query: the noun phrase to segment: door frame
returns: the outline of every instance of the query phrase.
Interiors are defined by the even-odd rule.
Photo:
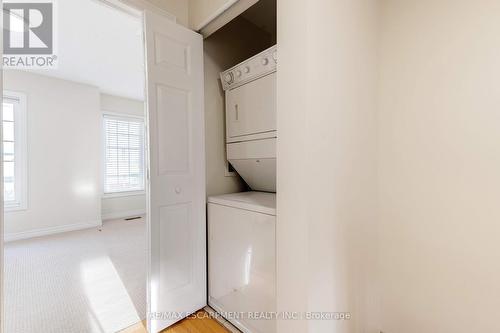
[[[177,23],[177,17],[169,12],[145,0],[96,0],[114,8],[142,19],[144,12],[148,10],[162,15],[176,23]]]
[[[177,19],[175,15],[145,0],[95,0],[101,3],[128,14],[137,17],[141,21],[143,29],[142,40],[142,47],[144,55],[144,74],[145,80],[144,91],[147,92],[146,45],[144,26],[144,14],[147,10],[155,12],[176,23]],[[151,228],[149,200],[150,196],[149,189],[150,185],[149,172],[149,144],[148,140],[149,134],[148,114],[147,109],[147,98],[144,103],[145,107],[144,119],[145,127],[145,145],[146,199],[146,223],[147,227],[146,240],[147,248],[146,269],[147,277],[145,282],[147,285],[147,309],[150,310],[150,293],[149,278],[151,263],[151,244],[149,235]],[[0,333],[5,333],[4,322],[5,324],[4,289],[4,212],[3,205],[0,204]],[[0,65],[0,90],[2,93],[0,96],[0,102],[3,102],[3,61]],[[0,34],[0,56],[3,60],[3,34]],[[3,181],[0,181],[0,203],[3,203]],[[0,124],[3,120],[3,103],[0,103]],[[150,328],[148,315],[146,312],[147,330]],[[0,15],[0,27],[3,27],[3,15]],[[3,163],[0,163],[0,175],[3,175]],[[3,156],[3,148],[0,144],[0,156]],[[0,125],[0,137],[4,136]],[[0,0],[0,5],[3,9],[3,0]]]
[[[4,206],[3,204],[4,200],[3,177],[3,163],[0,163],[0,210],[0,333],[4,333],[5,312],[4,303],[4,234]],[[0,91],[2,92],[0,95],[0,124],[3,124],[3,61],[0,63]],[[0,36],[0,56],[3,60],[3,33]],[[0,15],[0,25],[3,31],[3,15]],[[0,126],[0,138],[3,138],[3,126]],[[3,143],[0,147],[0,156],[3,156]],[[3,14],[3,0],[0,0],[0,6],[2,9]]]

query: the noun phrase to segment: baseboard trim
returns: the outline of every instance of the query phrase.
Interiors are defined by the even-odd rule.
[[[4,242],[10,242],[38,237],[45,236],[67,232],[99,227],[102,226],[102,221],[98,220],[93,222],[72,224],[52,227],[37,229],[28,231],[13,233],[5,233],[4,238]]]
[[[221,325],[226,328],[229,332],[234,333],[239,333],[243,332],[241,331],[235,326],[224,318],[215,310],[209,304],[202,309],[204,310],[215,320]]]
[[[137,216],[146,214],[146,210],[144,209],[140,209],[138,210],[133,210],[117,212],[116,213],[102,214],[102,219],[103,221],[110,220],[120,219]]]

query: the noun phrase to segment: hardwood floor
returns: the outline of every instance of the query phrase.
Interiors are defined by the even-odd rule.
[[[161,332],[163,333],[229,333],[229,331],[227,330],[215,320],[209,317],[208,313],[203,310],[199,310],[196,315],[196,318],[188,318],[181,321],[177,323],[171,327]],[[118,333],[146,333],[146,323],[142,322],[135,325],[124,330]]]
[[[139,323],[138,323],[123,330],[118,332],[119,333],[146,333],[146,322],[144,321]]]

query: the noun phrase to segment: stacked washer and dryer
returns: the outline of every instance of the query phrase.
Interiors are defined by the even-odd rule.
[[[276,263],[275,259],[276,197],[276,74],[277,52],[274,46],[222,73],[221,78],[226,95],[226,127],[227,159],[253,191],[208,197],[208,257],[209,305],[222,315],[244,333],[272,333],[276,331],[276,322],[273,316],[276,310]]]

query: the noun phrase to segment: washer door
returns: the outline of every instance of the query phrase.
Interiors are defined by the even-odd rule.
[[[208,208],[208,262],[209,284],[209,305],[222,314],[229,313],[272,313],[276,312],[275,263],[275,216],[209,203]],[[234,325],[244,332],[261,333],[267,333],[276,332],[276,320],[263,318],[257,319],[251,319],[244,315],[236,318],[226,318]]]

